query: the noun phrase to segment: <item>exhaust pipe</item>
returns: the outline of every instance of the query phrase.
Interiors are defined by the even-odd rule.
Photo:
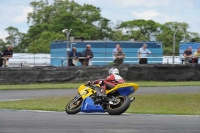
[[[135,96],[134,98],[130,98],[130,102],[133,102],[135,100]]]

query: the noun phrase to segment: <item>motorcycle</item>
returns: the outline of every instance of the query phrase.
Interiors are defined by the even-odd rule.
[[[133,102],[135,98],[129,98],[129,94],[130,95],[136,91],[138,90],[138,84],[132,83],[124,83],[122,84],[117,84],[114,88],[109,86],[106,87],[106,97],[100,96],[97,95],[97,89],[99,89],[99,84],[89,84],[91,85],[86,84],[82,84],[78,89],[78,95],[67,104],[65,110],[67,114],[75,114],[79,112],[91,113],[94,112],[99,112],[103,113],[108,112],[108,114],[113,115],[119,115],[125,112],[129,107],[131,103],[132,102]]]

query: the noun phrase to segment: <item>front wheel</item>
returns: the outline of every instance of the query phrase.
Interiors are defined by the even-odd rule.
[[[81,96],[77,96],[69,102],[66,106],[65,110],[67,114],[75,114],[81,111],[81,105],[83,100]]]
[[[115,99],[116,97],[116,102],[113,103],[115,104],[109,104],[107,107],[107,112],[111,115],[119,115],[123,113],[129,108],[130,104],[130,100],[128,96],[116,96]]]

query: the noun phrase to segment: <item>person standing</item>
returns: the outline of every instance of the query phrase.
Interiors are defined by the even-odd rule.
[[[8,64],[9,58],[12,58],[13,54],[13,47],[11,45],[7,47],[8,48],[4,50],[3,53],[3,58],[4,56],[3,63],[4,67],[8,67],[9,62]]]
[[[82,53],[83,57],[87,58],[85,59],[81,62],[83,67],[84,66],[92,65],[92,58],[94,57],[93,53],[91,49],[91,45],[89,43],[86,47],[86,49],[82,51]]]
[[[3,63],[2,55],[3,55],[2,51],[1,50],[1,46],[0,49],[0,67],[2,67]]]
[[[75,66],[77,65],[73,63],[73,60],[77,60],[78,58],[78,54],[76,50],[76,47],[74,47],[73,46],[72,51],[69,52],[69,55],[68,66]]]
[[[185,58],[185,63],[192,63],[192,47],[190,45],[187,50],[185,50],[183,55]]]
[[[198,63],[198,59],[200,58],[200,45],[197,49],[197,50],[194,54],[194,59],[193,57],[192,63]]]
[[[118,48],[120,48],[120,44],[116,44],[116,48],[113,49],[113,53],[112,54],[114,62],[115,64],[115,57],[116,59],[115,55],[118,51]]]
[[[147,44],[143,44],[143,45],[138,51],[138,56],[139,64],[148,64],[148,59],[147,58],[148,54],[152,54],[151,53],[147,48]]]
[[[115,55],[115,62],[114,60],[115,64],[123,64],[125,56],[126,55],[122,52],[122,48],[118,48],[118,51]]]

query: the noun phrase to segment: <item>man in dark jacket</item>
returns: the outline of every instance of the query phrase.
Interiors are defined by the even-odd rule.
[[[3,63],[4,67],[8,67],[8,62],[10,57],[11,59],[13,55],[13,47],[11,45],[7,47],[8,48],[3,51],[3,56],[5,59],[4,58]]]
[[[93,53],[91,49],[91,45],[88,44],[86,47],[85,51],[84,49],[82,53],[83,57],[87,58],[85,59],[81,62],[83,67],[84,66],[92,65],[92,58],[94,57]]]
[[[68,66],[76,66],[76,64],[73,64],[73,60],[76,59],[78,59],[78,54],[76,50],[76,47],[74,47],[73,46],[72,51],[69,52],[69,55]]]
[[[2,55],[3,55],[2,51],[1,50],[1,46],[0,49],[0,67],[2,67],[3,63]]]
[[[118,51],[115,55],[115,64],[123,64],[125,56],[126,55],[122,52],[122,48],[118,48]]]

